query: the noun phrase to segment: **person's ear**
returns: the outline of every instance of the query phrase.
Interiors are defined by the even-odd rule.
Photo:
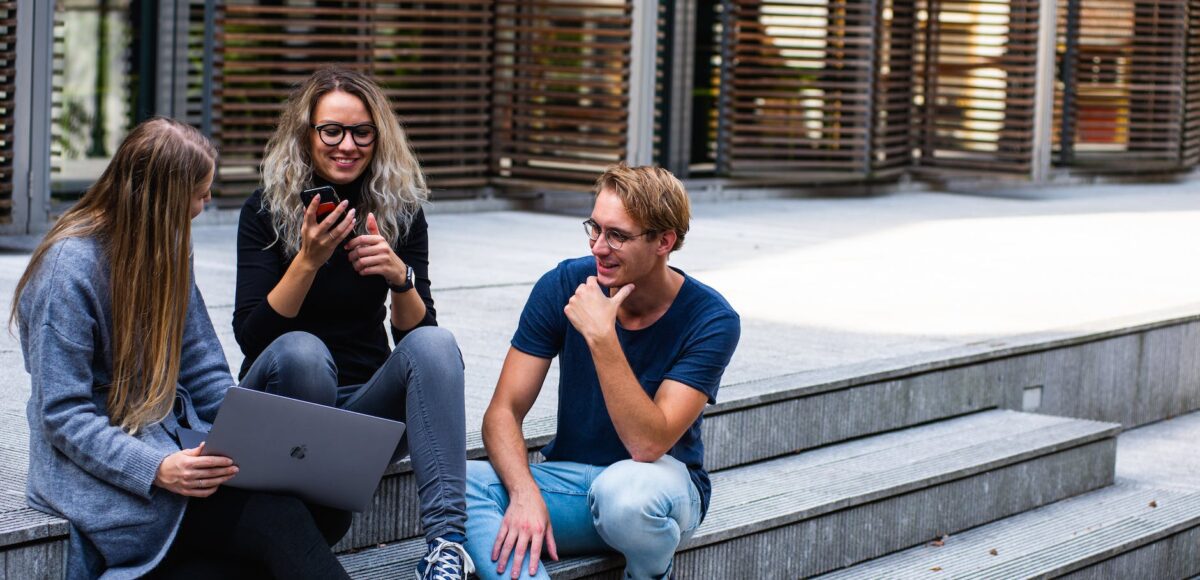
[[[674,247],[678,236],[674,230],[668,230],[661,233],[659,237],[659,242],[656,248],[656,255],[668,255]]]

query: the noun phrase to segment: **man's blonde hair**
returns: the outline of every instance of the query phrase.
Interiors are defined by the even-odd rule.
[[[675,231],[677,238],[671,251],[679,250],[689,229],[690,217],[690,203],[684,186],[673,174],[662,168],[650,166],[630,167],[623,162],[608,168],[596,181],[593,191],[595,195],[606,189],[611,190],[620,198],[627,213],[644,229],[656,232]]]

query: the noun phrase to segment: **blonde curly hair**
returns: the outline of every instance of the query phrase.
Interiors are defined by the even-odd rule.
[[[374,213],[382,236],[394,245],[407,231],[415,214],[427,200],[429,192],[423,175],[402,128],[381,88],[365,74],[339,67],[329,67],[317,71],[291,94],[281,114],[279,125],[267,144],[261,167],[263,185],[262,206],[270,215],[277,242],[282,243],[285,254],[293,258],[300,249],[300,235],[304,209],[296,193],[311,186],[313,173],[309,134],[316,105],[323,96],[334,91],[341,91],[358,97],[364,104],[378,130],[374,153],[362,193],[359,214]]]

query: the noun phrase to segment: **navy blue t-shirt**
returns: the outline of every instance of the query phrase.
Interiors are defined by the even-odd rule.
[[[579,285],[597,273],[593,256],[563,261],[537,282],[523,311],[511,345],[526,354],[545,359],[560,357],[558,428],[555,439],[541,450],[546,459],[604,466],[632,457],[620,440],[608,414],[591,354],[584,338],[572,327],[563,310]],[[632,370],[647,394],[653,399],[662,381],[668,378],[704,392],[710,404],[715,403],[720,380],[740,337],[740,318],[719,293],[676,269],[686,279],[666,314],[649,327],[631,332],[617,325],[618,340]],[[707,512],[712,486],[703,465],[704,450],[701,435],[701,415],[668,453],[686,465],[702,499],[702,514]]]

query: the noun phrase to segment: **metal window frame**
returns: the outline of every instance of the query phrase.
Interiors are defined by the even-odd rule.
[[[626,162],[631,166],[650,165],[654,160],[654,130],[658,19],[658,0],[633,0],[631,61],[629,70],[630,80],[628,114]]]
[[[53,24],[54,0],[18,0],[17,18],[14,115],[13,202],[12,223],[0,225],[0,234],[34,234],[46,231],[50,225],[50,134],[51,84],[53,53]]]

